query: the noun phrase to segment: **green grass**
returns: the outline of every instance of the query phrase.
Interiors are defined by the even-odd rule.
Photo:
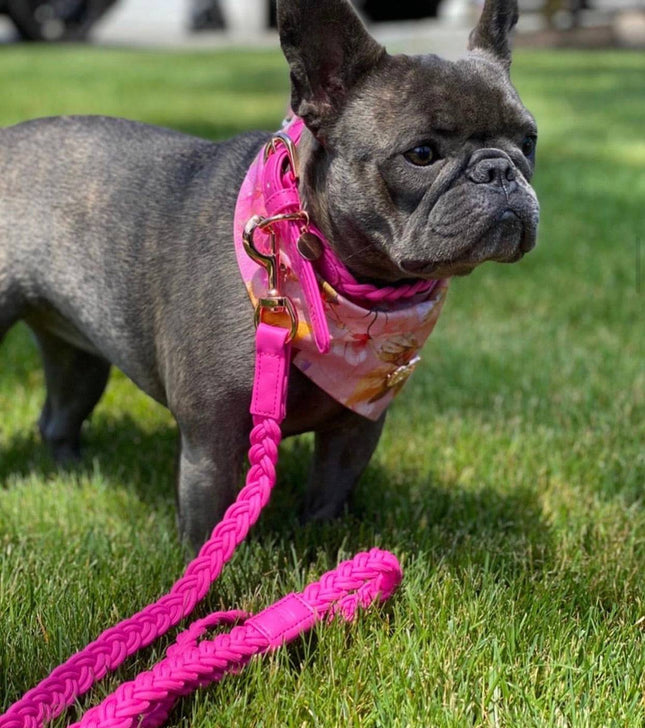
[[[642,728],[645,721],[645,536],[643,444],[643,267],[645,216],[645,58],[644,54],[523,52],[515,59],[514,80],[541,127],[536,185],[542,204],[540,244],[523,263],[510,267],[489,265],[454,283],[444,314],[427,348],[424,363],[393,408],[383,441],[356,493],[351,513],[332,525],[298,528],[294,517],[312,445],[308,437],[283,446],[278,489],[271,507],[211,592],[206,607],[261,608],[360,549],[377,545],[394,550],[404,563],[405,583],[388,607],[362,616],[356,625],[329,627],[182,703],[170,725],[423,727],[526,726]],[[182,569],[183,556],[175,534],[173,482],[175,431],[170,417],[116,373],[88,428],[85,466],[70,472],[56,471],[34,433],[43,393],[41,370],[26,328],[16,327],[0,349],[0,707],[6,707],[71,653],[169,588]],[[215,138],[248,128],[275,127],[284,112],[288,75],[277,53],[169,54],[66,48],[7,48],[0,50],[1,84],[0,124],[33,116],[77,112],[123,115]],[[160,657],[161,647],[147,650],[92,692],[84,707]]]

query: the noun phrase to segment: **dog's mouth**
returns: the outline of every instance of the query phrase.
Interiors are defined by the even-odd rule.
[[[407,276],[421,278],[444,278],[469,274],[478,266],[487,261],[506,263],[517,262],[536,245],[536,226],[523,220],[516,211],[508,208],[502,210],[483,235],[453,258],[439,261],[427,260],[402,260],[399,267]]]

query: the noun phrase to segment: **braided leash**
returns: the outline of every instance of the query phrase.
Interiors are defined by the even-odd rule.
[[[376,550],[362,553],[343,563],[299,594],[291,594],[226,634],[197,643],[200,635],[217,624],[234,622],[246,617],[240,612],[216,613],[198,622],[182,636],[183,640],[168,650],[168,655],[150,671],[141,674],[134,680],[123,685],[100,705],[90,711],[72,728],[134,728],[140,724],[148,728],[163,725],[177,698],[191,694],[197,688],[221,680],[228,671],[236,671],[257,654],[266,652],[293,639],[327,616],[339,614],[348,621],[354,618],[357,607],[367,607],[377,599],[389,596],[399,582],[398,564],[394,556]],[[276,614],[288,615],[290,627],[285,630],[284,624],[276,631]]]
[[[128,619],[103,632],[99,638],[53,671],[48,677],[16,703],[0,719],[1,728],[37,728],[58,715],[108,673],[119,667],[128,657],[150,644],[190,614],[198,602],[202,600],[239,543],[245,538],[269,498],[271,488],[275,480],[275,467],[281,434],[278,423],[262,419],[256,421],[250,437],[251,445],[249,456],[251,464],[245,487],[241,490],[236,501],[228,510],[199,554],[189,565],[184,574],[165,596]]]
[[[132,617],[105,631],[99,638],[59,667],[0,717],[0,728],[38,728],[60,714],[104,676],[118,667],[130,656],[176,626],[204,597],[239,543],[243,541],[269,499],[276,477],[276,466],[281,433],[279,424],[284,415],[290,348],[287,330],[261,323],[257,331],[256,378],[253,401],[254,426],[251,432],[249,458],[251,465],[244,487],[196,558],[167,594]],[[315,623],[338,614],[351,621],[358,607],[367,607],[376,600],[389,598],[400,582],[402,572],[393,554],[374,549],[342,564],[300,594],[291,594],[230,632],[213,640],[197,641],[206,630],[218,623],[229,623],[246,616],[239,612],[217,613],[196,623],[180,636],[165,658],[154,669],[123,685],[100,705],[89,711],[77,726],[111,728],[142,725],[147,728],[162,725],[177,698],[222,678],[226,672],[244,666],[253,655],[277,648],[311,628]]]

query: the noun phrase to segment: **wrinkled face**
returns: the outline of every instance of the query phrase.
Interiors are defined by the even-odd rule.
[[[303,193],[315,221],[321,226],[342,259],[357,276],[382,281],[464,275],[484,261],[515,262],[535,245],[540,208],[530,182],[534,170],[537,129],[533,117],[523,106],[506,73],[485,55],[475,52],[454,63],[434,57],[389,56],[357,87],[322,145],[312,142],[305,169]]]

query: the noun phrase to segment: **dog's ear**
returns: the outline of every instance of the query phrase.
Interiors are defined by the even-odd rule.
[[[486,0],[479,22],[470,35],[469,42],[469,50],[481,49],[491,54],[505,66],[509,70],[511,63],[511,52],[510,33],[518,21],[518,0]]]
[[[348,1],[344,0],[278,0],[277,13],[281,46],[290,67],[292,90],[291,103],[294,111],[319,138],[324,138],[324,127],[338,115],[351,88],[372,69],[376,66],[386,51],[372,38]]]

